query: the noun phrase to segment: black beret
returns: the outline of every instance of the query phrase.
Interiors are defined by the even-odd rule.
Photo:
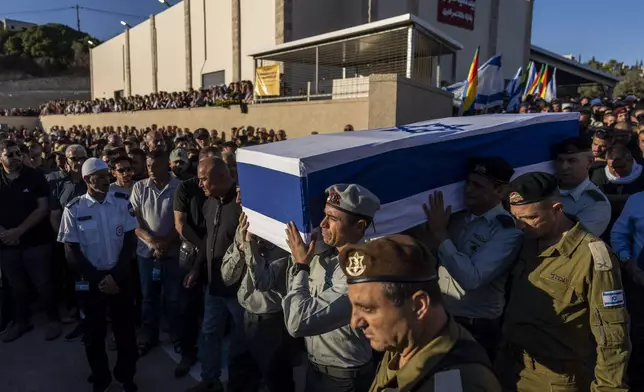
[[[486,177],[494,181],[504,183],[508,183],[514,173],[514,170],[510,164],[503,158],[496,156],[491,156],[489,157],[473,157],[468,160],[468,171],[471,173],[475,173]]]
[[[524,205],[536,203],[544,200],[556,194],[558,186],[556,178],[552,175],[544,172],[531,172],[522,175],[513,180],[510,184],[511,192],[509,195],[509,201],[510,205]]]
[[[554,150],[555,156],[561,154],[572,154],[584,152],[590,152],[592,149],[592,142],[589,138],[575,137],[570,137],[555,145]]]

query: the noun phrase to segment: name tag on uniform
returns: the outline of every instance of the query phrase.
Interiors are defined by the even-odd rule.
[[[89,291],[89,282],[83,281],[77,281],[75,284],[75,291],[80,292],[85,292]]]
[[[624,298],[624,294],[623,290],[615,290],[602,293],[602,298],[604,307],[612,307],[624,305],[625,301]]]

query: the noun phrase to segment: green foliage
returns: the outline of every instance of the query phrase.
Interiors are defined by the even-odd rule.
[[[582,85],[577,88],[577,94],[582,97],[602,97],[605,95],[603,90],[601,86],[596,84],[585,84],[587,85]]]
[[[642,76],[642,70],[634,68],[628,71],[621,81],[617,85],[614,91],[614,95],[618,96],[635,95],[639,97],[644,96],[644,79]]]
[[[89,48],[88,39],[98,43],[98,40],[85,33],[77,31],[65,25],[52,23],[44,25],[33,26],[18,32],[4,32],[0,37],[0,65],[9,69],[20,70],[34,74],[55,74],[76,71],[88,72],[89,66]]]

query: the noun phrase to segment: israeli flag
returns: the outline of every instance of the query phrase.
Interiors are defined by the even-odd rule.
[[[503,104],[505,82],[503,78],[501,67],[502,55],[498,55],[491,58],[478,69],[478,78],[477,95],[475,105],[475,110],[483,110],[499,106]],[[463,97],[465,93],[464,89],[467,81],[462,81],[446,87],[444,90],[454,95],[453,104],[458,107],[462,106]]]
[[[521,83],[523,76],[523,69],[524,68],[520,67],[517,72],[515,76],[508,85],[506,89],[506,93],[510,99],[507,109],[508,112],[513,113],[518,111],[521,100],[523,93],[523,87]]]
[[[251,232],[287,250],[285,228],[288,221],[294,221],[306,242],[324,217],[325,191],[331,185],[341,183],[355,183],[367,188],[381,199],[381,208],[374,218],[374,228],[368,229],[366,236],[371,238],[400,232],[425,222],[422,205],[427,202],[429,194],[439,190],[443,192],[446,201],[456,212],[464,208],[463,193],[469,156],[502,156],[517,170],[516,175],[529,171],[552,171],[550,150],[552,145],[578,133],[578,113],[539,113],[535,114],[502,114],[444,118],[385,129],[317,135],[240,149],[237,154],[237,163],[243,208],[249,219]]]

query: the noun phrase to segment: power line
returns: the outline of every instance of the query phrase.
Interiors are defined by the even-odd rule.
[[[92,8],[88,7],[80,6],[80,9],[99,13],[110,14],[118,16],[135,17],[133,18],[147,19],[148,17],[149,16],[145,16],[130,14],[111,11]]]

